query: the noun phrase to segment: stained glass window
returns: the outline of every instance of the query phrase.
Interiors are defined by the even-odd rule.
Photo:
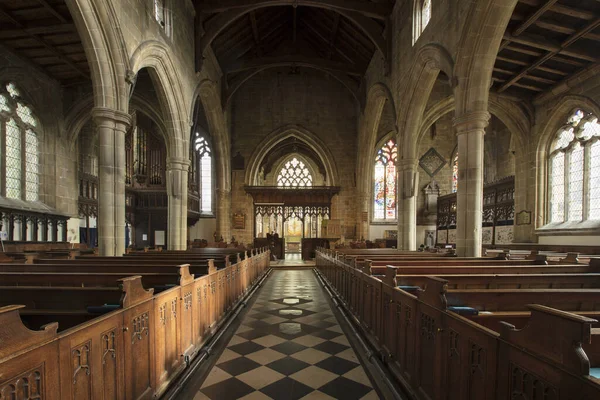
[[[550,184],[551,188],[550,197],[550,208],[551,222],[561,222],[564,220],[565,180],[564,172],[565,168],[565,152],[560,152],[551,157],[550,168]]]
[[[213,213],[213,180],[211,148],[206,138],[197,132],[195,135],[194,148],[197,153],[198,157],[197,157],[199,165],[199,184],[201,200],[201,213]]]
[[[0,182],[3,193],[6,197],[30,201],[37,201],[39,197],[39,151],[38,136],[36,130],[38,123],[32,109],[21,97],[21,93],[14,83],[8,83],[0,87],[0,124],[3,124],[4,139],[3,141],[4,147],[0,149],[0,153],[4,155],[5,173]]]
[[[452,173],[452,193],[456,193],[458,188],[458,152],[456,152],[453,162]]]
[[[21,154],[21,131],[14,119],[11,118],[6,125],[6,155],[5,159],[6,165],[6,196],[10,198],[19,199],[21,198]]]
[[[38,151],[38,144],[37,135],[32,130],[28,129],[26,132],[25,162],[26,172],[25,176],[26,180],[26,201],[37,201],[38,199],[39,178],[38,171],[39,164]]]
[[[285,163],[278,175],[277,180],[277,186],[283,188],[304,188],[313,186],[313,178],[309,170],[303,162],[295,157]]]
[[[552,145],[549,160],[549,222],[554,223],[583,221],[584,220],[600,220],[600,127],[597,117],[582,110],[576,110],[568,119],[566,124],[558,131]]]
[[[374,199],[373,218],[376,220],[396,220],[396,204],[397,182],[396,166],[397,156],[397,146],[395,140],[391,139],[384,144],[378,151],[375,158],[374,179]]]
[[[590,160],[591,158],[590,167],[589,194],[589,202],[590,206],[588,218],[592,220],[600,220],[600,141],[596,141],[591,147],[590,154]]]
[[[2,95],[0,95],[0,111],[8,111],[10,110],[6,96]]]

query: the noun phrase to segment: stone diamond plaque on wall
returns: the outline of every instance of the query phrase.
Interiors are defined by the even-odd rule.
[[[419,164],[424,171],[431,177],[433,177],[443,168],[447,161],[432,147],[420,158]]]

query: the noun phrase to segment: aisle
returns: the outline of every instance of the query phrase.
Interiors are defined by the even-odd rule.
[[[377,399],[378,397],[332,311],[325,293],[312,270],[274,270],[257,295],[252,307],[245,316],[241,324],[203,383],[199,392],[181,398],[224,400],[241,398],[246,399]]]

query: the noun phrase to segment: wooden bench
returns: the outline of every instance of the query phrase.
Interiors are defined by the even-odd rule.
[[[398,268],[389,268],[388,277],[394,280],[394,286],[384,283],[386,275],[372,276],[346,263],[347,257],[334,256],[329,252],[317,252],[317,268],[346,302],[372,340],[378,344],[384,360],[393,374],[413,397],[438,399],[450,397],[458,399],[469,398],[485,399],[510,398],[515,395],[532,396],[533,387],[549,398],[566,399],[575,393],[579,400],[600,398],[600,381],[590,376],[600,364],[600,336],[592,328],[598,321],[585,315],[596,316],[600,292],[597,288],[599,267],[592,259],[591,265],[516,265],[512,263],[496,263],[486,266],[444,264],[424,266],[404,265]],[[519,313],[521,324],[518,329],[495,318],[497,330],[492,330],[475,322],[475,317],[467,317],[448,311],[447,305],[472,305],[496,309],[515,308],[519,311],[494,311],[490,314]],[[538,302],[584,310],[575,314],[540,305],[527,305]],[[397,282],[425,288],[411,293],[396,287]],[[538,285],[571,287],[561,289],[515,289],[524,286],[533,287]],[[466,289],[470,284],[484,287]],[[497,285],[506,285],[510,288],[496,289]],[[483,312],[479,318],[487,318]],[[482,275],[473,278],[473,273]]]
[[[1,301],[25,300],[37,308],[29,309],[11,305],[0,308],[0,388],[2,394],[27,392],[30,398],[41,398],[45,400],[99,398],[114,398],[118,395],[128,399],[142,399],[159,398],[193,358],[223,319],[225,313],[264,272],[269,266],[269,251],[259,251],[254,255],[208,275],[200,276],[158,293],[143,288],[142,277],[128,277],[120,281],[121,287],[41,287],[3,286],[0,295]],[[102,315],[90,316],[85,305],[115,299],[120,308]],[[54,320],[70,322],[58,331],[59,325],[51,322],[37,331],[28,330],[21,319],[39,323]],[[73,261],[64,264],[64,268],[102,268],[102,265],[78,265]],[[117,273],[129,273],[113,267],[113,262],[103,267]],[[52,268],[58,265],[33,264],[25,267]],[[141,268],[131,264],[128,268]],[[169,268],[162,264],[156,268]]]
[[[74,286],[85,287],[112,286],[116,285],[118,280],[131,275],[131,272],[0,272],[0,281],[3,286]],[[182,265],[174,268],[172,272],[164,272],[160,273],[140,271],[135,271],[136,274],[141,276],[143,286],[147,288],[168,287],[168,285],[179,285],[181,280],[193,279],[195,275],[189,275],[189,265]]]

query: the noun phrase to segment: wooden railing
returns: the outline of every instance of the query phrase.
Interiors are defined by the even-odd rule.
[[[590,327],[596,320],[538,305],[528,305],[531,314],[524,328],[519,330],[507,323],[501,323],[502,329],[497,332],[446,310],[447,281],[429,276],[426,290],[415,296],[365,273],[338,258],[335,251],[321,249],[317,252],[316,265],[321,274],[332,286],[358,320],[363,329],[380,350],[380,355],[394,376],[412,398],[427,400],[455,399],[459,400],[510,399],[558,400],[565,399],[591,400],[600,398],[600,380],[590,376],[590,365],[600,364],[600,339]]]
[[[227,313],[265,272],[269,265],[269,252],[265,248],[225,268],[197,278],[183,272],[179,285],[157,294],[143,288],[140,275],[121,279],[122,293],[119,309],[58,333],[58,323],[47,324],[39,331],[31,331],[23,325],[19,313],[24,307],[17,305],[0,308],[0,399],[84,400],[89,399],[150,399],[160,397],[174,380],[195,357],[223,320]]]

